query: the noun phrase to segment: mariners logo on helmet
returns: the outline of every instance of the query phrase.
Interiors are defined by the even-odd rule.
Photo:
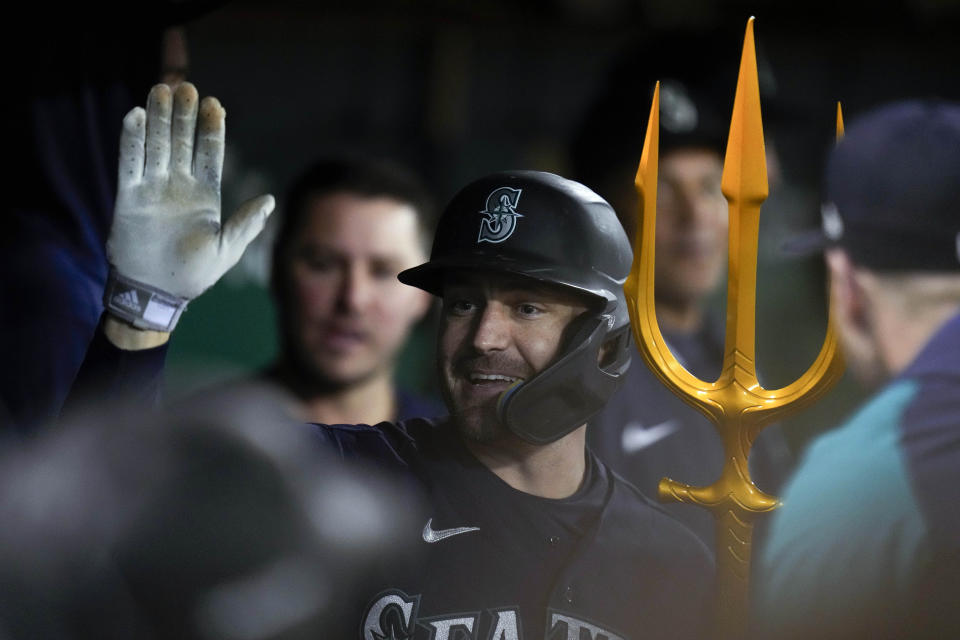
[[[508,187],[500,187],[491,192],[486,198],[485,209],[479,212],[487,216],[481,222],[481,227],[477,243],[484,242],[499,243],[509,238],[516,228],[517,218],[523,217],[516,209],[522,190]]]

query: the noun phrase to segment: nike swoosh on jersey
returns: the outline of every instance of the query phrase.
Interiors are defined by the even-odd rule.
[[[423,529],[422,536],[424,541],[428,543],[435,543],[450,537],[479,530],[479,527],[461,527],[436,530],[432,529],[432,518],[430,518]]]
[[[647,428],[638,422],[631,422],[624,426],[621,436],[622,450],[627,453],[634,453],[650,446],[675,432],[679,429],[679,423],[675,420],[671,419]]]

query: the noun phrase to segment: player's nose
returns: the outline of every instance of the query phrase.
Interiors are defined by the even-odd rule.
[[[473,346],[479,353],[486,353],[491,351],[504,350],[509,345],[510,335],[510,323],[506,311],[502,306],[495,303],[486,305],[482,311],[477,314],[473,332]]]
[[[371,274],[360,264],[351,264],[345,271],[340,284],[339,295],[340,308],[352,312],[363,311],[369,304],[375,295],[374,284]]]
[[[675,222],[680,226],[689,226],[696,223],[698,216],[698,199],[695,193],[687,185],[675,185],[673,192],[673,196],[671,202],[671,215]]]

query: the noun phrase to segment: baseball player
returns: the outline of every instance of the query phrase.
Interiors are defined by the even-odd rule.
[[[399,279],[442,298],[442,315],[438,339],[438,370],[450,417],[438,423],[423,419],[373,425],[311,425],[317,440],[346,457],[372,460],[422,487],[431,510],[406,533],[427,547],[424,562],[380,577],[380,587],[358,606],[358,633],[363,639],[590,639],[701,637],[712,588],[712,561],[697,537],[609,470],[585,446],[586,423],[620,385],[633,351],[623,285],[632,261],[630,245],[610,205],[584,186],[549,173],[515,170],[481,178],[460,190],[441,215],[428,263],[401,272]],[[108,313],[94,351],[123,360],[127,372],[144,381],[162,362],[162,351],[181,307],[215,281],[259,228],[272,203],[263,196],[220,227],[217,193],[223,136],[223,110],[209,97],[200,109],[192,164],[184,154],[192,145],[197,91],[185,84],[173,95],[162,85],[152,89],[146,109],[129,113],[121,143],[121,183],[109,246],[113,274],[106,298]],[[159,313],[137,312],[123,302],[135,298]]]

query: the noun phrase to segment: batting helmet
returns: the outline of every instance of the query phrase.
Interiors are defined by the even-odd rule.
[[[514,434],[537,445],[552,442],[572,431],[601,409],[622,382],[630,363],[631,347],[628,312],[623,287],[632,263],[631,246],[611,206],[584,185],[549,173],[534,171],[511,171],[489,175],[466,186],[452,200],[441,215],[428,263],[399,273],[400,281],[441,296],[445,273],[473,271],[508,273],[578,291],[596,304],[580,317],[556,360],[543,371],[503,392],[497,408],[502,423]]]

